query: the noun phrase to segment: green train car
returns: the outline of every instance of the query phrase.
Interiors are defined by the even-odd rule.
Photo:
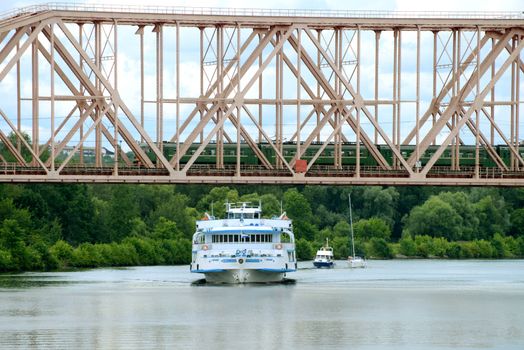
[[[194,164],[216,164],[217,147],[216,143],[209,143],[198,157]],[[460,166],[475,166],[475,145],[463,145],[459,147]],[[245,143],[240,144],[240,156],[242,165],[262,165],[252,148]],[[356,164],[356,143],[342,143],[342,165],[351,166]],[[334,165],[335,146],[331,142],[324,149],[316,161],[315,165]],[[223,148],[224,152],[223,159],[225,165],[236,164],[237,143],[224,143]],[[360,164],[366,166],[377,166],[378,164],[366,147],[360,146]],[[259,143],[258,148],[273,165],[276,161],[277,155],[273,147],[267,143]],[[480,167],[497,167],[495,163],[483,146],[479,151]],[[310,163],[321,147],[321,143],[312,143],[300,158]],[[282,145],[282,154],[288,162],[296,155],[296,144],[287,142]],[[436,162],[435,166],[451,166],[452,156],[452,148],[448,147]],[[509,147],[505,145],[499,145],[495,147],[497,153],[506,164],[510,165],[511,153]],[[431,145],[419,158],[423,167],[440,147]],[[162,151],[168,160],[176,153],[176,143],[164,142]],[[394,154],[387,145],[377,145],[378,150],[391,165]],[[180,160],[181,164],[187,163],[200,146],[200,143],[194,143],[189,148],[186,154]],[[415,145],[405,145],[400,148],[401,155],[406,159],[415,151]],[[141,146],[152,162],[156,162],[156,156],[146,144]],[[524,158],[524,150],[520,153]]]
[[[194,164],[215,164],[216,162],[217,149],[216,144],[211,143],[208,144],[197,158]],[[256,165],[260,163],[254,152],[247,144],[241,144],[240,156],[242,164],[247,164]],[[224,143],[223,148],[223,156],[224,164],[236,164],[237,145],[232,143]],[[163,147],[163,155],[169,160],[173,157],[176,151],[176,143],[164,142]],[[201,144],[199,143],[193,143],[189,148],[185,155],[181,157],[180,162],[181,164],[187,163],[194,153],[197,151]],[[148,156],[152,162],[156,162],[156,156],[152,151],[148,145],[141,145],[141,147]]]

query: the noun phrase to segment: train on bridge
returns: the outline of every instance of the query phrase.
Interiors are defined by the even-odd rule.
[[[211,165],[217,163],[217,147],[216,143],[209,143],[196,159],[194,164]],[[475,166],[476,150],[475,145],[459,145],[460,166]],[[240,157],[242,165],[263,165],[252,148],[246,143],[240,143]],[[341,158],[343,166],[356,166],[356,154],[357,148],[355,143],[342,143],[341,147],[342,151]],[[329,143],[316,160],[314,165],[326,166],[334,164],[335,150],[335,143]],[[237,157],[237,143],[223,143],[223,165],[236,165]],[[479,150],[479,166],[487,168],[498,166],[485,148],[481,146]],[[272,164],[276,164],[277,155],[272,145],[268,143],[258,143],[257,147]],[[364,166],[378,166],[377,162],[369,150],[361,145],[360,150],[360,164]],[[506,165],[510,166],[511,160],[511,149],[506,145],[495,145],[494,149]],[[324,143],[313,143],[306,150],[300,158],[309,164]],[[448,167],[452,166],[452,146],[448,146],[434,165]],[[297,146],[295,142],[287,142],[282,145],[282,156],[289,162],[296,154]],[[377,148],[388,163],[392,165],[394,154],[390,147],[386,145],[376,145]],[[440,146],[432,144],[420,158],[420,162],[422,167],[427,163]],[[180,160],[181,165],[187,163],[200,146],[200,143],[193,143]],[[176,143],[164,142],[163,147],[163,154],[170,160],[176,152]],[[400,150],[401,155],[406,159],[415,151],[415,145],[401,145]],[[152,161],[156,162],[156,156],[148,145],[142,143],[141,147]],[[524,158],[524,147],[518,152]]]

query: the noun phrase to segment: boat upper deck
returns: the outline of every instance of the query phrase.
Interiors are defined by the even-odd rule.
[[[256,230],[267,230],[268,228],[272,230],[291,230],[292,226],[291,220],[287,219],[221,219],[215,220],[211,219],[209,220],[200,220],[196,222],[197,227],[197,231],[202,231],[207,232],[218,231],[226,229],[247,229],[255,231]]]

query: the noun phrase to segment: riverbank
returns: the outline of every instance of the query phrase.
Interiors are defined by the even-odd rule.
[[[118,243],[102,243],[96,244],[84,243],[74,247],[61,239],[49,247],[42,243],[35,246],[20,245],[11,251],[0,250],[0,272],[35,271],[56,271],[74,269],[104,267],[171,265],[186,265],[190,263],[191,255],[191,241],[186,239],[155,239],[139,237],[129,237]],[[482,240],[455,242],[450,242],[445,239],[426,236],[405,237],[395,243],[389,243],[382,239],[371,239],[367,241],[357,241],[357,253],[369,259],[449,259],[453,260],[476,259],[515,259],[524,258],[524,239],[495,235],[492,240]],[[298,258],[303,261],[312,259],[314,255],[314,246],[318,246],[319,242],[310,242],[300,238],[296,245]],[[336,259],[345,259],[348,255],[347,240],[343,244],[339,244],[334,251]]]

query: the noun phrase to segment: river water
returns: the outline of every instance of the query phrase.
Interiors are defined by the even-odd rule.
[[[123,269],[99,269],[71,272],[0,275],[0,349],[7,349],[251,349],[524,349],[524,260],[474,261],[395,260],[391,261],[369,261],[367,269],[348,269],[341,260],[333,270],[313,269],[311,262],[299,263],[299,271],[288,275],[295,283],[267,285],[214,286],[194,283],[200,276],[189,273],[187,266],[136,267]]]

